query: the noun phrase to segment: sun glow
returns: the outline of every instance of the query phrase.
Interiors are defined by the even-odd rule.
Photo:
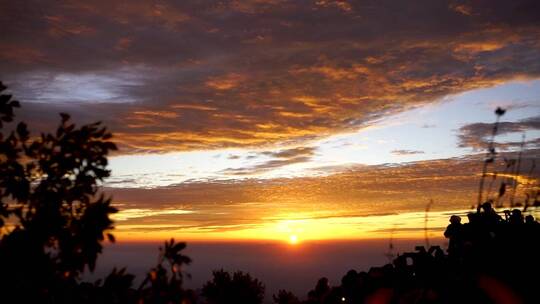
[[[294,245],[298,244],[298,239],[297,235],[290,235],[289,239],[289,243],[292,245]]]

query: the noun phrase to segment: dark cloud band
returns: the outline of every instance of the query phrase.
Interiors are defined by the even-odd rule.
[[[69,1],[5,1],[1,2],[0,77],[24,103],[25,118],[44,128],[52,125],[58,111],[72,112],[79,121],[104,120],[116,134],[123,153],[147,151],[158,152],[263,145],[300,142],[365,126],[378,117],[434,101],[446,95],[499,84],[511,79],[540,77],[540,9],[537,1],[376,1],[291,1],[269,0],[237,1],[163,1],[158,4],[145,1],[100,1],[91,2]]]

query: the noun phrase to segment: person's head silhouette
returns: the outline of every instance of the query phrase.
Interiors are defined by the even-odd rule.
[[[492,212],[493,210],[492,206],[490,202],[487,202],[483,203],[481,207],[482,207],[483,211],[487,213]]]
[[[460,217],[456,215],[452,215],[449,220],[451,224],[461,224],[461,217]]]

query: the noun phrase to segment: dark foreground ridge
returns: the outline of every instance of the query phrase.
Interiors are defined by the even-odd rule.
[[[4,125],[14,121],[14,109],[19,107],[19,103],[6,94],[0,94],[0,303],[237,303],[254,304],[263,302],[265,287],[260,281],[243,272],[230,273],[223,270],[214,271],[213,279],[196,291],[183,288],[184,274],[181,268],[192,260],[182,253],[186,246],[171,239],[160,248],[158,261],[138,286],[134,286],[134,277],[124,269],[112,269],[104,279],[93,282],[83,282],[81,277],[84,272],[93,271],[105,240],[116,241],[110,231],[114,228],[110,215],[118,211],[111,204],[111,200],[99,192],[99,184],[111,173],[107,168],[107,154],[117,148],[110,140],[112,136],[99,122],[78,127],[71,122],[69,115],[61,113],[61,122],[55,133],[32,136],[24,122],[5,130]],[[446,251],[437,246],[426,248],[418,246],[415,251],[399,255],[390,263],[381,267],[373,267],[367,272],[349,271],[343,278],[340,286],[330,287],[327,278],[319,279],[314,289],[308,293],[306,300],[301,301],[290,292],[282,290],[272,298],[278,303],[539,303],[537,286],[540,265],[536,260],[540,255],[540,225],[530,213],[525,218],[514,202],[515,184],[511,199],[511,210],[504,211],[502,218],[491,205],[494,201],[499,208],[507,186],[502,183],[497,200],[489,199],[482,204],[483,184],[489,164],[493,162],[496,155],[492,141],[484,164],[477,210],[468,214],[468,222],[462,225],[460,216],[452,216],[444,235],[450,240]],[[539,207],[538,191],[534,190],[521,205],[524,214]],[[497,117],[503,116],[504,111],[498,108]],[[0,93],[6,89],[0,82]],[[495,123],[493,137],[498,128]]]

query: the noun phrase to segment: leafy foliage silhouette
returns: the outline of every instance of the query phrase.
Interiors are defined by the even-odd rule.
[[[180,252],[186,248],[186,243],[176,243],[173,238],[168,242],[166,241],[164,247],[160,247],[160,252],[157,266],[149,272],[139,288],[141,300],[145,303],[190,303],[195,302],[195,294],[190,290],[184,290],[182,286],[183,282],[182,266],[191,263],[191,259]]]
[[[265,287],[259,280],[252,278],[249,274],[238,271],[231,275],[231,274],[222,269],[213,272],[213,279],[205,284],[202,289],[202,296],[206,298],[209,304],[223,304],[234,303],[257,304],[262,303],[264,297]]]
[[[98,122],[77,128],[70,120],[69,114],[61,114],[61,123],[54,134],[42,134],[36,138],[31,136],[26,124],[20,121],[12,131],[3,134],[3,124],[0,135],[1,162],[0,167],[0,224],[2,228],[2,238],[0,244],[0,267],[6,275],[2,276],[0,287],[10,293],[23,295],[29,299],[39,299],[57,293],[66,295],[85,268],[92,271],[95,267],[98,254],[102,252],[102,243],[105,238],[114,241],[113,237],[108,231],[114,227],[110,215],[118,211],[111,204],[110,198],[98,194],[100,182],[111,174],[107,168],[107,154],[117,148],[110,140],[112,135]],[[20,106],[19,102],[12,99],[12,95],[2,94],[0,98],[0,118],[4,124],[14,120],[14,109]],[[0,83],[0,92],[7,88]]]
[[[279,290],[277,295],[273,295],[273,301],[277,304],[299,304],[301,303],[299,299],[291,292],[286,290]]]

